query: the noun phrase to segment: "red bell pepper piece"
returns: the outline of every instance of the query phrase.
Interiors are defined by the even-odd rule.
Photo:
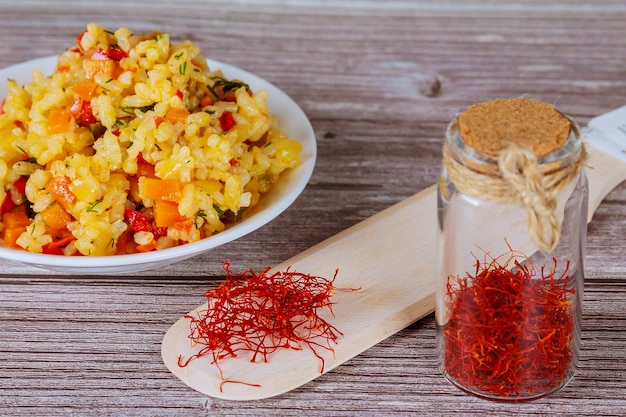
[[[84,51],[82,48],[81,42],[83,37],[87,32],[87,30],[85,30],[75,38],[77,39],[75,40],[81,53],[84,53]]]
[[[46,254],[63,255],[63,250],[68,244],[77,239],[66,229],[65,229],[57,235],[53,237],[53,241],[43,246],[42,251]]]
[[[138,211],[129,208],[125,208],[124,212],[124,216],[132,230],[136,232],[143,231],[150,231],[150,221],[148,217],[144,214]]]
[[[116,44],[112,44],[114,45],[110,45],[107,51],[107,56],[111,59],[118,61],[128,56],[129,55]]]
[[[152,232],[154,236],[155,239],[159,239],[158,238],[163,236],[167,236],[168,227],[161,227],[153,226],[152,228]]]
[[[155,240],[163,236],[167,236],[168,227],[158,227],[144,214],[138,211],[129,208],[125,208],[124,216],[133,232],[146,231],[153,233]]]
[[[234,127],[236,123],[232,114],[233,113],[227,112],[223,112],[219,119],[220,123],[220,125],[223,131],[227,131]]]
[[[73,104],[70,109],[70,112],[80,125],[86,127],[96,122],[96,119],[93,113],[92,107],[90,101],[84,100],[80,97],[77,96]]]
[[[11,198],[10,193],[7,192],[1,204],[0,205],[0,216],[5,213],[9,212],[14,208],[14,204]]]
[[[14,186],[16,191],[23,195],[25,194],[25,189],[27,181],[27,177],[23,176],[20,176],[17,180],[13,182],[13,186]]]
[[[137,155],[137,162],[138,168],[137,172],[136,177],[146,176],[147,177],[155,177],[155,169],[153,164],[151,164],[145,160],[141,152]]]

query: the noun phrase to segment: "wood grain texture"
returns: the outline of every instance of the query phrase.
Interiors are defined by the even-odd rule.
[[[427,1],[393,0],[288,1],[274,0],[238,1],[20,1],[0,0],[0,67],[63,51],[90,20],[112,28],[126,26],[137,32],[163,29],[175,39],[192,39],[209,57],[246,69],[276,84],[300,104],[311,120],[318,138],[318,163],[310,184],[295,204],[276,220],[244,238],[187,261],[138,276],[85,277],[60,275],[0,260],[0,415],[100,415],[201,416],[212,415],[491,415],[623,415],[626,403],[626,184],[621,184],[605,198],[588,229],[581,368],[573,382],[559,393],[530,403],[510,404],[493,403],[467,396],[446,383],[434,365],[434,319],[430,315],[303,387],[272,399],[244,403],[212,399],[187,388],[167,371],[160,358],[160,342],[167,328],[183,314],[200,304],[209,280],[221,277],[221,260],[230,259],[234,271],[275,265],[409,196],[437,181],[443,128],[456,112],[475,101],[523,95],[550,101],[584,125],[592,117],[626,104],[626,6],[623,1],[518,0],[510,2],[469,0]]]

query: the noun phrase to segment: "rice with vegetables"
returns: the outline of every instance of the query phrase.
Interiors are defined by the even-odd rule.
[[[278,129],[267,108],[265,90],[252,91],[244,80],[227,80],[218,69],[209,68],[198,47],[191,42],[171,43],[168,35],[160,32],[137,36],[124,27],[112,33],[92,22],[76,40],[77,46],[59,55],[55,72],[47,77],[36,69],[31,83],[21,86],[11,79],[7,81],[8,96],[0,103],[0,195],[2,221],[0,228],[5,246],[35,252],[68,255],[108,255],[152,251],[195,241],[222,231],[258,202],[277,180],[282,172],[299,164],[301,145]]]

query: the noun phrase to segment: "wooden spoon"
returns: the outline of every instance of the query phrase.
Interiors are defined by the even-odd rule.
[[[334,368],[432,312],[435,305],[437,212],[436,207],[436,189],[434,185],[307,250],[275,267],[278,271],[289,267],[293,270],[331,278],[338,267],[339,273],[335,282],[336,287],[361,289],[355,292],[337,292],[333,297],[335,316],[331,323],[344,333],[334,348],[334,352],[317,351],[324,359],[324,373]],[[281,350],[271,355],[268,362],[251,363],[248,357],[229,358],[219,362],[224,378],[261,386],[231,383],[223,384],[217,366],[211,364],[208,357],[193,360],[186,368],[178,365],[179,354],[187,358],[198,351],[189,345],[189,319],[181,318],[166,332],[162,345],[162,357],[169,370],[191,388],[212,397],[235,400],[253,400],[275,396],[296,388],[321,375],[321,361],[309,350]],[[626,178],[626,135],[622,121],[626,119],[626,106],[593,119],[585,130],[585,140],[589,154],[586,170],[590,185],[589,219],[604,197]],[[206,304],[197,309],[206,309]]]

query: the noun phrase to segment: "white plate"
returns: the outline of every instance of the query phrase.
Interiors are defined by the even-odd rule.
[[[280,128],[290,137],[299,141],[303,147],[301,154],[303,164],[284,173],[271,191],[263,197],[250,216],[226,230],[199,241],[172,248],[147,253],[93,257],[81,256],[65,256],[40,254],[6,248],[0,240],[0,258],[11,260],[50,270],[88,274],[130,273],[165,266],[194,256],[211,249],[239,238],[263,226],[275,218],[291,205],[304,189],[313,172],[316,158],[316,142],[313,129],[303,110],[285,93],[269,82],[253,74],[233,66],[208,59],[209,66],[212,70],[221,69],[228,79],[238,79],[247,83],[253,90],[266,89],[269,93],[267,102],[270,113],[277,117]],[[32,70],[39,69],[45,74],[51,74],[55,69],[57,57],[51,56],[22,63],[0,70],[0,100],[7,95],[6,79],[14,79],[21,85],[30,82]]]

